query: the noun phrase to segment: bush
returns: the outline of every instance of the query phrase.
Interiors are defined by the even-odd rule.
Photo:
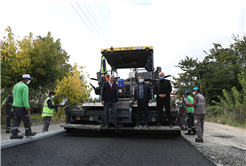
[[[43,109],[43,102],[34,102],[36,103],[31,104],[31,113],[36,113],[41,114]]]

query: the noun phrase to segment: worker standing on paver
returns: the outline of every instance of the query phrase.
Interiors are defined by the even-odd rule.
[[[165,76],[163,72],[160,72],[159,75],[159,81],[158,79],[155,83],[155,86],[154,91],[157,97],[157,102],[158,118],[158,122],[157,127],[158,127],[162,126],[163,116],[163,106],[165,106],[165,108],[167,119],[169,123],[169,127],[171,128],[173,127],[173,123],[171,114],[170,109],[170,94],[172,90],[172,87],[170,81],[165,79]]]
[[[194,107],[187,106],[185,110],[184,115],[187,111],[187,116],[188,132],[184,134],[186,135],[195,135],[196,133],[196,131],[194,123]],[[192,97],[191,96],[189,91],[187,89],[185,92],[185,95],[188,100],[188,101],[185,102],[193,103],[194,102],[194,98]]]
[[[152,104],[152,97],[149,84],[144,82],[144,78],[143,76],[139,76],[139,82],[140,83],[136,84],[134,91],[134,104],[138,104],[137,121],[136,127],[140,127],[141,125],[142,109],[144,110],[144,119],[145,127],[148,127],[148,103]]]
[[[32,79],[29,74],[24,74],[21,81],[15,85],[13,89],[14,93],[13,107],[14,119],[12,130],[12,134],[10,138],[11,139],[22,139],[23,137],[22,135],[18,135],[18,130],[21,120],[23,120],[25,131],[25,136],[32,136],[36,135],[36,132],[32,132],[30,128],[29,129],[30,121],[30,107],[29,103],[28,96],[29,93],[27,84],[29,84],[30,83]]]
[[[49,92],[49,96],[48,97],[44,102],[43,110],[42,115],[44,122],[44,126],[42,132],[45,133],[43,132],[48,132],[48,130],[52,116],[54,116],[54,109],[61,106],[60,104],[56,105],[55,106],[53,100],[55,93],[53,91],[51,92]]]
[[[13,110],[12,104],[13,106],[13,92],[12,90],[12,94],[7,97],[2,103],[3,106],[6,106],[6,110],[5,108],[6,114],[6,133],[10,133],[11,129],[10,124],[11,123],[11,119],[15,120],[14,119],[14,115]],[[13,127],[13,124],[12,125]]]
[[[196,88],[192,89],[194,95],[195,95],[194,101],[191,105],[191,103],[186,103],[190,106],[194,106],[194,117],[196,129],[197,134],[198,138],[195,139],[195,142],[203,143],[204,124],[205,112],[205,100],[204,96],[200,93],[200,91],[198,87],[194,87]]]

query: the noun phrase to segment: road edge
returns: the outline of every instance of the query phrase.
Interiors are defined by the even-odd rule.
[[[51,131],[45,133],[41,133],[36,135],[32,137],[26,137],[25,135],[23,139],[14,139],[1,141],[1,150],[7,148],[19,145],[30,142],[35,141],[41,139],[47,138],[58,134],[66,131],[64,130],[66,129],[61,129],[57,130]]]

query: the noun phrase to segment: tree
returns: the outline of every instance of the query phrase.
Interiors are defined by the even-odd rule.
[[[232,38],[234,42],[230,44],[229,48],[224,48],[219,44],[213,43],[214,47],[209,50],[209,54],[205,51],[206,56],[202,62],[200,62],[196,59],[195,61],[187,56],[185,59],[180,61],[177,67],[181,68],[185,72],[179,74],[179,77],[173,79],[177,82],[174,82],[174,88],[178,89],[177,93],[184,94],[184,91],[188,89],[189,90],[195,86],[200,87],[201,91],[205,98],[207,104],[212,104],[212,100],[219,101],[218,95],[221,96],[223,95],[222,89],[229,91],[233,86],[240,91],[242,88],[241,84],[238,81],[237,75],[242,72],[246,71],[246,67],[245,63],[246,59],[246,38],[245,34],[242,38],[236,37],[233,34]]]
[[[81,70],[85,67],[79,67],[75,62],[72,72],[67,76],[65,76],[61,81],[57,80],[57,88],[54,90],[56,94],[56,100],[60,100],[65,97],[68,97],[70,102],[73,103],[83,103],[84,100],[90,97],[90,93],[92,89],[87,85],[86,77],[87,79],[89,76],[90,75],[85,76],[83,73],[83,70]]]
[[[172,82],[174,86],[175,89],[178,89],[176,93],[180,95],[181,97],[185,92],[186,90],[190,90],[196,86],[200,84],[198,84],[199,78],[198,64],[199,66],[200,62],[197,60],[199,59],[188,58],[190,57],[186,56],[185,59],[180,61],[176,67],[182,68],[181,69],[185,72],[183,73],[178,73],[179,77],[175,77],[172,79],[176,80]]]
[[[1,86],[1,90],[6,92],[8,89],[12,89],[15,84],[20,81],[22,75],[26,73],[30,74],[33,79],[32,83],[29,85],[30,93],[30,99],[38,100],[42,100],[45,96],[49,89],[51,89],[54,82],[58,79],[60,79],[67,75],[72,65],[68,64],[69,57],[65,51],[61,49],[60,38],[55,41],[50,32],[48,32],[47,36],[43,38],[33,39],[33,34],[31,33],[27,36],[22,39],[14,39],[16,38],[12,31],[11,27],[7,27],[6,31],[5,29],[6,34],[1,41],[1,79],[3,80]]]

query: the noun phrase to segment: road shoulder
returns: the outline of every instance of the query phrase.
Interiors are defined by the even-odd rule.
[[[238,128],[227,125],[220,124],[211,122],[205,122],[204,137],[204,143],[196,143],[195,141],[196,135],[185,135],[184,133],[188,131],[183,131],[181,132],[183,137],[187,140],[201,152],[217,165],[246,165],[246,161],[245,157],[246,151],[246,138],[245,133],[246,135],[246,129]]]

